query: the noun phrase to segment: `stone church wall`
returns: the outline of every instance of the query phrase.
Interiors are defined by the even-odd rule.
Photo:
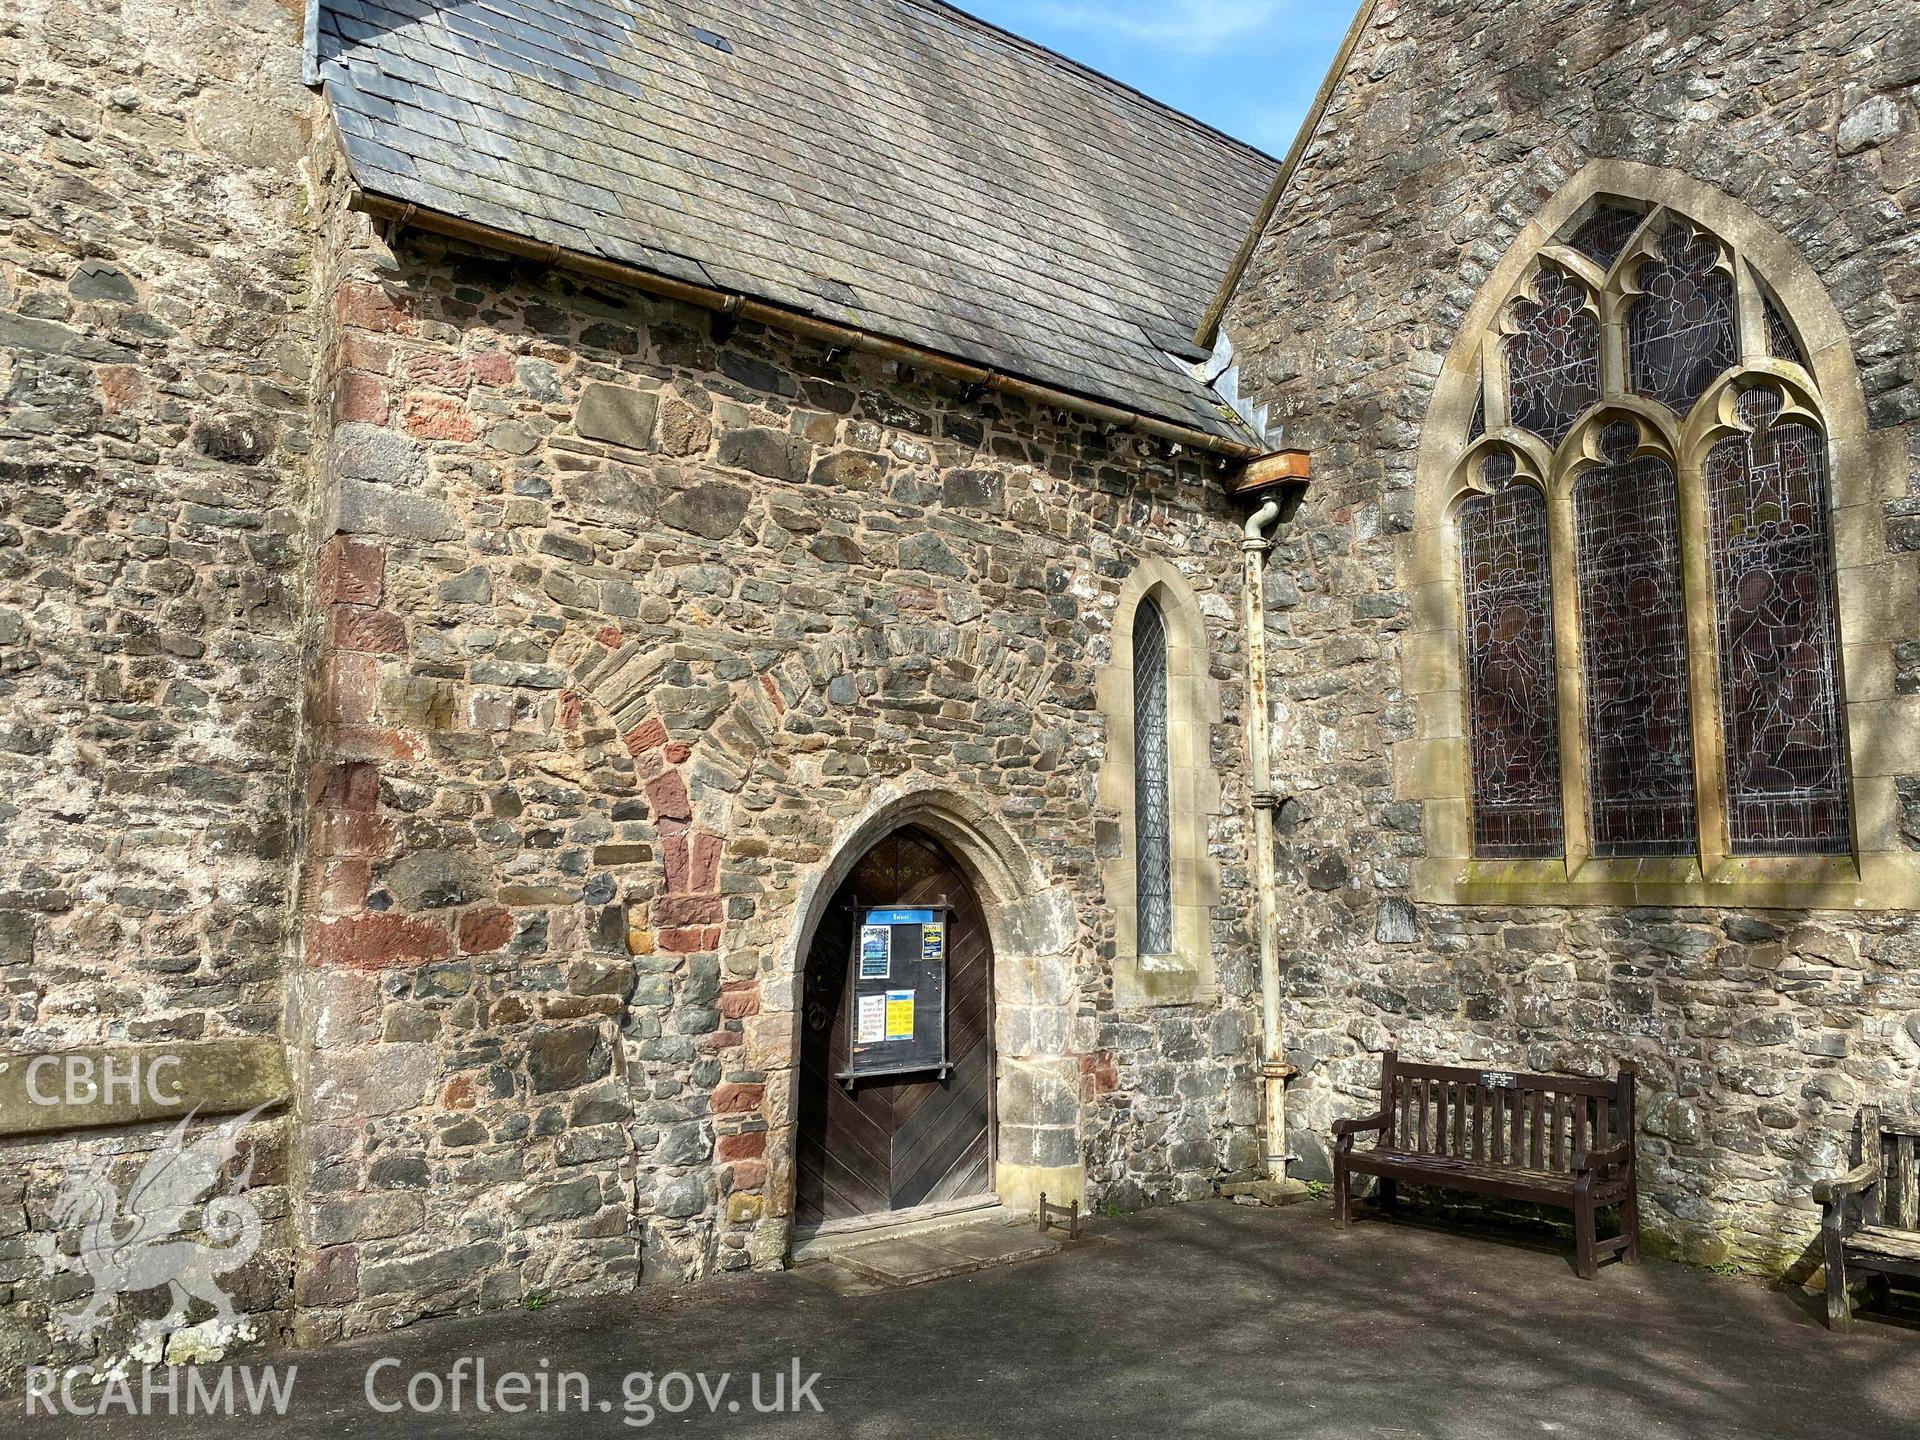
[[[0,13],[0,1048],[17,1055],[74,1048],[269,1043],[278,1031],[294,845],[287,765],[298,716],[303,520],[309,451],[306,193],[297,173],[312,99],[299,85],[299,7],[261,1],[113,4],[27,2]],[[142,1125],[54,1138],[0,1137],[0,1376],[37,1360],[66,1365],[119,1354],[167,1307],[164,1292],[128,1298],[109,1328],[88,1340],[50,1338],[48,1313],[84,1305],[90,1285],[74,1268],[48,1274],[38,1250],[58,1229],[50,1212],[65,1183],[101,1159],[122,1188],[172,1126]],[[268,1229],[260,1251],[226,1284],[256,1335],[275,1332],[288,1306],[282,1120],[253,1126],[254,1196]]]
[[[1808,1187],[1837,1168],[1859,1102],[1911,1107],[1920,1073],[1920,925],[1910,913],[1660,908],[1496,908],[1412,903],[1411,878],[1424,850],[1422,805],[1395,785],[1397,754],[1419,739],[1402,667],[1416,618],[1407,581],[1416,457],[1436,378],[1484,279],[1546,201],[1596,156],[1670,170],[1730,195],[1799,247],[1851,332],[1868,422],[1885,454],[1920,458],[1920,268],[1912,243],[1920,186],[1920,45],[1902,13],[1866,3],[1661,6],[1381,3],[1227,316],[1247,395],[1272,405],[1289,444],[1314,451],[1315,490],[1273,560],[1267,597],[1276,684],[1275,786],[1292,796],[1282,815],[1283,930],[1295,1138],[1304,1176],[1323,1172],[1329,1119],[1369,1108],[1381,1050],[1505,1066],[1598,1070],[1629,1057],[1641,1066],[1643,1223],[1688,1258],[1785,1268],[1804,1257],[1819,1216]],[[1911,593],[1920,552],[1920,480],[1883,505],[1888,593]],[[1896,709],[1920,691],[1920,613],[1854,656],[1885,664]],[[1920,780],[1899,780],[1904,844],[1920,849]],[[1917,733],[1910,708],[1886,740]]]
[[[331,395],[318,549],[303,953],[294,1026],[307,1130],[303,1328],[320,1338],[426,1314],[778,1262],[791,1223],[795,929],[841,838],[887,798],[936,791],[1022,852],[1045,896],[1006,922],[1014,941],[1045,931],[1001,1029],[1001,1163],[1048,1173],[1084,1162],[1088,1201],[1129,1207],[1207,1194],[1216,1175],[1255,1163],[1255,986],[1240,835],[1246,809],[1237,624],[1239,523],[1203,461],[860,354],[851,355],[411,232],[392,240],[338,208],[338,173],[326,180],[324,393]],[[1207,840],[1224,873],[1210,939],[1221,991],[1199,1004],[1116,1012],[1099,864],[1118,831],[1096,800],[1104,730],[1092,703],[1120,586],[1148,552],[1182,571],[1204,617],[1220,713],[1205,742],[1224,784]]]

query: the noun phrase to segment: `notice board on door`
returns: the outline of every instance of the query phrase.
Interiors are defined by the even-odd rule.
[[[947,906],[858,908],[847,989],[849,1054],[838,1079],[850,1083],[857,1078],[934,1071],[944,1077],[948,1067],[946,1051]]]

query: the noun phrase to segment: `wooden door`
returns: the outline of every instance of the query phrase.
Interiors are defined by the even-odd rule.
[[[858,863],[822,918],[806,963],[796,1169],[796,1220],[809,1226],[980,1194],[990,1189],[993,1087],[991,950],[983,913],[963,874],[932,837],[908,827],[882,840]],[[949,905],[947,1012],[949,1074],[943,1082],[930,1073],[859,1081],[850,1090],[833,1077],[844,1068],[848,1042],[845,988],[858,908]]]

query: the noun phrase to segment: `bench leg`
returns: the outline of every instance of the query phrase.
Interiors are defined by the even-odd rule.
[[[1828,1329],[1845,1334],[1852,1329],[1851,1301],[1846,1270],[1843,1239],[1837,1230],[1830,1228],[1825,1231],[1826,1314]]]
[[[1590,1190],[1584,1187],[1576,1190],[1574,1206],[1576,1250],[1576,1271],[1580,1278],[1592,1280],[1597,1274],[1596,1239],[1596,1213]]]
[[[1383,1178],[1378,1182],[1377,1201],[1382,1211],[1388,1214],[1396,1213],[1398,1207],[1397,1188],[1397,1181]]]
[[[1344,1230],[1350,1227],[1351,1219],[1350,1178],[1345,1162],[1345,1155],[1336,1151],[1333,1167],[1333,1191],[1334,1221],[1336,1228]]]
[[[1623,1254],[1624,1261],[1629,1264],[1639,1264],[1641,1259],[1640,1245],[1637,1182],[1630,1177],[1625,1199],[1622,1205],[1620,1215],[1623,1232],[1626,1242]]]

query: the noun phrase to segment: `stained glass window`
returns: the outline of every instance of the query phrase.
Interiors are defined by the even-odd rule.
[[[1505,348],[1509,423],[1530,431],[1557,445],[1580,415],[1599,398],[1599,328],[1587,305],[1587,292],[1577,281],[1550,267],[1543,267],[1535,279],[1533,299],[1521,301],[1514,309],[1519,331],[1507,337]]]
[[[1848,853],[1851,843],[1844,746],[1836,676],[1836,634],[1827,515],[1827,464],[1824,438],[1806,424],[1776,421],[1781,399],[1766,389],[1741,394],[1736,412],[1752,433],[1721,440],[1709,453],[1705,471],[1710,504],[1731,843],[1735,853]]]
[[[1579,226],[1568,240],[1570,247],[1591,259],[1603,270],[1610,269],[1644,218],[1640,213],[1607,204],[1601,204],[1586,221]]]
[[[1850,854],[1853,822],[1829,508],[1828,445],[1819,420],[1783,415],[1785,382],[1767,377],[1770,360],[1808,365],[1794,318],[1743,254],[1674,211],[1600,199],[1560,232],[1561,248],[1536,262],[1503,319],[1466,432],[1476,486],[1456,510],[1462,581],[1465,735],[1470,768],[1473,854],[1488,858],[1545,857],[1565,852],[1564,786],[1585,794],[1591,851],[1597,858],[1701,855],[1698,795],[1724,800],[1726,836],[1707,835],[1708,851],[1760,856]],[[1672,410],[1685,434],[1707,394],[1731,394],[1743,430],[1671,455],[1656,423],[1627,415],[1640,395]],[[1581,735],[1559,733],[1555,646],[1577,639],[1583,690]],[[1716,666],[1721,752],[1712,774],[1696,769],[1693,698]],[[1690,648],[1682,549],[1711,585],[1712,651],[1702,623]],[[1486,455],[1488,410],[1559,452],[1549,460],[1527,442]],[[1601,339],[1624,338],[1624,375],[1601,366]],[[1524,451],[1546,467],[1544,486],[1515,478]],[[1615,278],[1595,287],[1569,249]],[[1592,449],[1562,443],[1592,423],[1600,427]],[[1550,569],[1565,562],[1574,582],[1556,595]],[[1557,555],[1552,537],[1571,534],[1572,556]]]
[[[1805,367],[1806,363],[1803,353],[1791,327],[1771,297],[1763,297],[1764,315],[1767,330],[1768,352],[1772,357],[1788,361]]]
[[[1710,238],[1676,226],[1661,242],[1661,258],[1647,261],[1638,271],[1639,297],[1628,312],[1629,369],[1632,389],[1683,414],[1736,359],[1737,353],[1732,277],[1719,264],[1719,246]]]
[[[1151,596],[1141,599],[1133,624],[1133,695],[1136,857],[1137,948],[1140,955],[1163,955],[1173,950],[1172,921],[1169,768],[1169,707],[1166,635],[1162,613]]]
[[[1554,857],[1564,850],[1546,503],[1539,490],[1513,481],[1512,457],[1495,454],[1481,471],[1491,493],[1474,495],[1459,508],[1466,651],[1466,706],[1473,796],[1474,854],[1489,858]]]
[[[1602,433],[1602,461],[1577,481],[1574,494],[1588,731],[1592,849],[1597,856],[1688,854],[1696,847],[1693,765],[1675,478],[1664,458],[1634,455],[1639,432],[1632,422],[1614,422]]]

